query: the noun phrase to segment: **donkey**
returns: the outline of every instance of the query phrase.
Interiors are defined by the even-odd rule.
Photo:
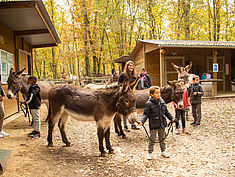
[[[188,73],[189,71],[192,67],[192,62],[190,62],[190,64],[184,67],[182,66],[178,66],[173,63],[171,63],[172,67],[177,71],[178,75],[178,79],[183,79],[184,81],[188,81],[189,85],[193,84],[192,83],[192,78],[196,75],[194,74],[190,74]]]
[[[182,86],[180,83],[172,81],[168,81],[166,82],[170,85],[168,86],[166,86],[160,89],[162,99],[164,100],[166,104],[167,104],[173,101],[179,105],[183,106],[183,91]],[[136,108],[145,108],[145,104],[149,98],[149,89],[144,89],[146,90],[135,90],[134,92],[137,99],[136,104]],[[122,128],[122,123],[121,125],[122,118],[121,120],[121,115],[117,113],[114,118],[115,131],[119,137],[120,136],[122,136],[123,139],[127,138]]]
[[[110,127],[111,121],[113,117],[116,112],[127,115],[127,117],[130,123],[133,123],[137,121],[136,98],[133,92],[134,87],[137,85],[138,81],[137,79],[134,85],[129,86],[129,82],[127,78],[121,87],[118,86],[104,89],[93,90],[89,89],[84,89],[67,85],[64,85],[52,88],[49,93],[49,110],[48,114],[50,117],[48,123],[48,146],[53,146],[52,138],[52,134],[57,120],[59,120],[58,125],[61,133],[62,139],[66,146],[70,146],[70,143],[67,138],[65,131],[65,125],[69,115],[70,116],[78,120],[85,121],[89,121],[96,120],[98,138],[99,140],[99,151],[101,152],[101,156],[105,156],[105,151],[103,145],[103,139],[105,138],[106,143],[106,147],[110,153],[114,153],[110,143]]]
[[[10,100],[11,99],[19,92],[21,92],[23,96],[24,100],[27,96],[27,95],[29,87],[27,84],[28,77],[27,79],[27,77],[22,75],[22,74],[25,69],[25,68],[20,71],[16,72],[14,72],[12,68],[10,71],[10,73],[7,82],[8,83],[7,96]],[[45,80],[43,81],[38,81],[38,84],[40,88],[40,94],[42,101],[43,104],[44,102],[47,106],[47,107],[49,106],[48,97],[48,93],[50,89],[54,86],[54,83],[51,81]]]

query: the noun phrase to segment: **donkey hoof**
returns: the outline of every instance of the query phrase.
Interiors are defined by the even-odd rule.
[[[122,139],[127,139],[126,135],[122,135]]]
[[[53,143],[48,143],[48,147],[53,147]]]
[[[109,154],[114,154],[114,149],[111,148],[109,151]]]
[[[105,153],[101,153],[99,157],[106,157],[106,153],[104,152]]]
[[[66,143],[66,147],[71,147],[70,141],[69,143]]]

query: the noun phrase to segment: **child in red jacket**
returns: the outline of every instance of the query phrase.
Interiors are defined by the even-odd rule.
[[[179,107],[175,102],[173,102],[175,110],[175,118],[176,126],[175,133],[178,134],[180,133],[179,128],[179,120],[181,116],[182,124],[182,132],[184,133],[188,133],[186,129],[185,113],[187,108],[190,104],[188,98],[188,92],[187,88],[184,84],[184,81],[182,80],[178,80],[181,82],[183,89],[183,107]]]

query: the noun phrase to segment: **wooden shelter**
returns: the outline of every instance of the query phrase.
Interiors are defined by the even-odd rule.
[[[171,65],[172,62],[178,65],[184,66],[189,64],[192,60],[193,66],[190,72],[199,75],[200,77],[205,73],[210,73],[216,81],[217,78],[218,82],[213,82],[214,88],[219,90],[226,91],[231,91],[231,81],[235,80],[234,73],[232,73],[232,68],[235,68],[234,64],[235,56],[235,42],[209,41],[188,41],[166,40],[139,40],[137,44],[131,53],[129,57],[133,59],[137,70],[142,67],[144,67],[152,79],[153,84],[156,85],[162,86],[166,85],[167,80],[177,80],[177,73]],[[219,67],[219,72],[213,72],[213,64],[217,63]]]
[[[7,88],[7,84],[6,82],[11,68],[17,71],[26,68],[25,72],[28,74],[33,74],[33,64],[32,49],[35,48],[57,46],[60,41],[59,37],[52,23],[44,5],[42,0],[33,0],[31,1],[16,1],[0,2],[0,63],[1,65],[0,70],[2,85],[6,94]],[[11,100],[5,99],[4,103],[6,116],[8,116],[19,111],[18,105],[16,99]]]

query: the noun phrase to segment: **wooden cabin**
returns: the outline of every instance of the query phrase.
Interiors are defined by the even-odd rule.
[[[184,66],[189,64],[192,60],[193,66],[189,73],[193,73],[199,75],[200,79],[204,73],[209,73],[218,81],[214,83],[216,90],[227,91],[232,91],[232,84],[235,80],[235,75],[234,71],[235,67],[235,42],[211,41],[187,41],[165,40],[139,40],[137,44],[131,53],[129,57],[132,58],[135,63],[136,70],[139,71],[139,68],[144,67],[152,79],[153,85],[157,85],[162,86],[166,85],[167,80],[177,80],[177,72],[173,68],[171,64],[172,62],[178,65]],[[218,72],[213,72],[213,67],[212,69],[214,63],[217,63],[219,68]],[[119,63],[122,62],[120,57],[119,59]]]
[[[6,94],[7,91],[7,83],[6,83],[9,73],[9,72],[12,67],[16,71],[26,68],[25,72],[28,74],[33,74],[33,63],[32,50],[35,48],[57,46],[60,41],[59,37],[52,23],[44,5],[42,0],[36,0],[32,1],[16,1],[0,2],[0,63],[1,65],[0,70],[2,86]],[[16,99],[9,100],[10,99],[5,98],[4,103],[6,117],[11,115],[19,111],[19,107]]]

